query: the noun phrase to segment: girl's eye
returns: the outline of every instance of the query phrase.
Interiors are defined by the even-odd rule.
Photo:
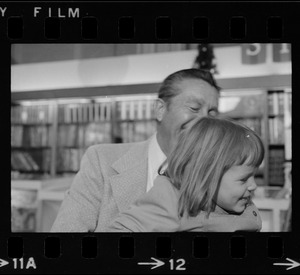
[[[248,179],[244,179],[240,180],[242,182],[240,183],[244,183],[243,184],[247,182]]]

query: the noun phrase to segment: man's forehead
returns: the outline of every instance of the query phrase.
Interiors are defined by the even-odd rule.
[[[182,95],[179,97],[183,98],[183,97],[187,100],[200,100],[204,101],[208,98],[217,100],[219,96],[218,91],[212,86],[208,83],[202,80],[196,79],[186,79],[180,83],[178,83],[177,87],[178,91],[178,95]]]

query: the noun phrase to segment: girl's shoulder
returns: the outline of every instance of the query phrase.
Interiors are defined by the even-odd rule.
[[[169,177],[162,175],[158,175],[154,181],[154,185],[153,188],[164,190],[168,190],[177,194],[178,192],[178,191],[172,183]]]

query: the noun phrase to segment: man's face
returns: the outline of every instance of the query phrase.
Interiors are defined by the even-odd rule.
[[[176,141],[176,137],[179,131],[185,128],[196,118],[207,116],[216,116],[218,113],[218,100],[219,96],[217,90],[209,84],[204,81],[197,79],[186,79],[176,84],[177,89],[179,89],[179,94],[172,98],[168,106],[161,101],[159,111],[161,116],[156,116],[160,122],[158,129],[157,138],[160,145],[165,154],[168,155],[172,146]]]
[[[216,204],[225,210],[231,213],[241,213],[245,210],[246,206],[249,201],[251,197],[251,192],[257,188],[254,178],[255,171],[255,167],[244,165],[237,166],[233,166],[224,174],[220,183],[220,187],[217,195]]]

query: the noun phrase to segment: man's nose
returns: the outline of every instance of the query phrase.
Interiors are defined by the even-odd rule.
[[[205,117],[209,116],[209,109],[205,107],[204,107],[201,109],[202,110],[197,113],[197,117],[202,118],[200,117]]]

